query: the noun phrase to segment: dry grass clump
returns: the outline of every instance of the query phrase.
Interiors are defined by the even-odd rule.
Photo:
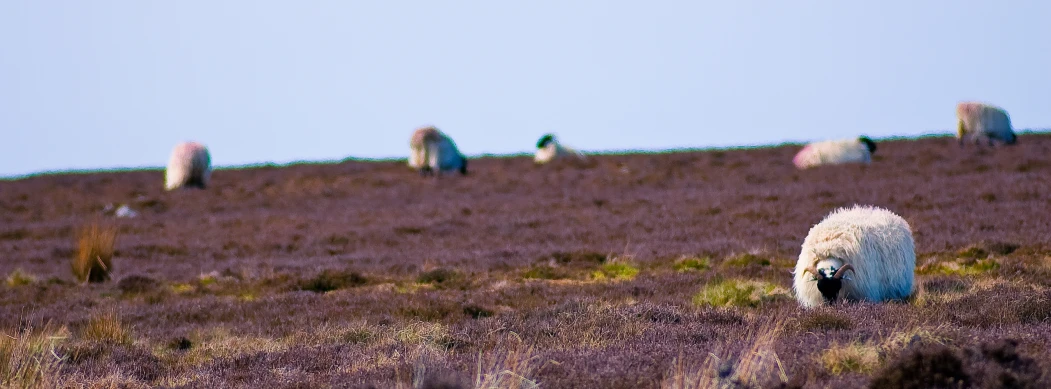
[[[113,268],[112,261],[117,233],[117,229],[112,226],[100,226],[97,222],[88,227],[81,229],[77,239],[77,251],[72,263],[72,272],[76,279],[82,283],[89,282],[94,283],[108,281]]]
[[[15,287],[29,285],[33,283],[37,280],[34,276],[25,272],[21,269],[16,269],[7,277],[6,282],[9,287]]]
[[[52,388],[61,386],[60,370],[62,366],[62,358],[57,355],[55,351],[58,343],[68,338],[69,334],[65,327],[55,328],[49,322],[40,331],[35,331],[31,328],[26,328],[14,337],[0,332],[0,387],[9,388]]]
[[[661,389],[706,389],[715,388],[724,389],[781,387],[790,388],[796,387],[789,383],[789,378],[784,366],[774,347],[782,330],[782,323],[767,323],[749,333],[743,343],[744,347],[737,352],[726,352],[732,345],[723,345],[710,353],[699,366],[691,366],[685,363],[682,356],[673,361],[671,370],[667,373],[661,383]]]
[[[820,355],[820,362],[829,372],[836,375],[849,372],[858,373],[869,373],[880,367],[881,363],[880,352],[880,348],[870,344],[853,342],[846,344],[833,344]]]
[[[81,337],[86,340],[128,345],[132,343],[131,331],[126,328],[118,314],[113,311],[107,311],[94,315],[89,319],[87,325],[81,330]]]
[[[474,388],[513,389],[533,389],[540,388],[540,384],[533,376],[540,366],[539,356],[535,354],[533,348],[519,345],[506,351],[495,351],[486,356],[479,352],[474,382]]]

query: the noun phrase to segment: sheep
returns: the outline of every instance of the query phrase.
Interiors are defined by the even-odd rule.
[[[166,170],[165,189],[170,191],[176,189],[193,187],[204,189],[208,186],[212,170],[209,150],[202,144],[190,141],[177,144],[172,151]]]
[[[806,169],[824,165],[831,165],[853,163],[869,164],[877,148],[876,143],[867,137],[862,136],[856,139],[831,140],[812,143],[807,145],[794,156],[793,163],[798,169]]]
[[[834,303],[840,298],[850,301],[865,301],[876,302],[905,300],[912,294],[915,268],[915,252],[913,236],[909,225],[904,219],[890,211],[879,207],[855,205],[851,208],[841,208],[832,212],[819,223],[811,228],[804,241],[794,272],[794,290],[798,301],[804,308],[811,308],[827,303]],[[848,271],[852,272],[853,278],[845,277]]]
[[[965,137],[968,136],[973,139],[976,146],[980,145],[981,137],[986,137],[989,146],[993,146],[993,139],[997,139],[1008,145],[1016,144],[1017,138],[1012,128],[1010,119],[1006,111],[1000,107],[985,103],[977,102],[961,102],[956,105],[957,127],[957,137],[960,148],[964,146]]]
[[[534,162],[537,164],[545,164],[558,159],[562,159],[571,158],[578,162],[582,162],[586,161],[586,157],[578,151],[563,145],[558,141],[553,134],[546,134],[541,137],[537,143],[537,149],[535,153]]]
[[[420,171],[421,175],[430,175],[447,172],[458,171],[463,175],[467,175],[467,159],[457,148],[452,139],[433,126],[427,126],[416,129],[410,140],[411,153],[408,162],[409,166]]]

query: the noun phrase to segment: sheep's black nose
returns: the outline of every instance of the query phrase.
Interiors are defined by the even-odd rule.
[[[842,287],[842,280],[833,278],[824,278],[817,281],[817,287],[827,302],[835,302]]]

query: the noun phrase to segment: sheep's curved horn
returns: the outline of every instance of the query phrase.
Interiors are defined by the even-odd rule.
[[[845,274],[847,270],[857,273],[856,272],[851,264],[844,264],[843,266],[836,271],[836,273],[833,278],[836,279],[842,279]]]
[[[808,272],[812,273],[815,277],[820,278],[824,278],[824,276],[817,270],[815,266],[811,266],[809,267],[804,269],[804,273]]]

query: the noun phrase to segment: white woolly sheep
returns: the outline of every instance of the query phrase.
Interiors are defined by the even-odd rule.
[[[586,161],[586,157],[578,151],[572,148],[563,145],[557,140],[553,134],[545,134],[538,141],[534,159],[535,164],[545,164],[558,159],[562,159],[571,158],[578,162],[582,162]]]
[[[170,191],[178,188],[195,187],[204,189],[209,183],[212,170],[209,152],[205,146],[196,142],[184,142],[176,145],[171,154],[166,170],[165,189]]]
[[[979,146],[981,138],[985,137],[989,145],[993,147],[993,139],[997,139],[1008,145],[1016,144],[1017,138],[1012,128],[1010,119],[1006,111],[999,107],[989,104],[978,102],[961,102],[956,105],[957,127],[957,137],[960,147],[964,146],[965,137],[969,136]]]
[[[433,126],[427,126],[415,130],[410,140],[411,153],[408,162],[409,166],[420,171],[421,175],[458,171],[463,175],[467,175],[467,160],[464,155],[460,153],[452,139]]]
[[[872,154],[876,151],[877,145],[870,138],[863,136],[856,139],[832,140],[817,142],[809,144],[799,151],[793,158],[794,165],[800,169],[805,169],[825,165],[831,165],[851,163],[858,163],[867,164],[871,163]]]
[[[834,302],[841,298],[848,301],[866,301],[875,302],[905,300],[912,294],[915,268],[915,252],[913,236],[909,225],[904,219],[890,211],[879,207],[855,205],[851,208],[841,208],[832,212],[810,230],[804,241],[794,272],[794,290],[798,301],[806,308]],[[845,277],[847,271],[853,271],[853,278]]]

